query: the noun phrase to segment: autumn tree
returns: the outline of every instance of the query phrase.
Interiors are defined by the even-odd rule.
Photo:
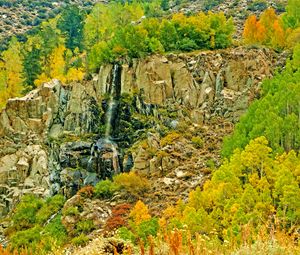
[[[268,142],[265,137],[258,137],[247,144],[244,150],[236,150],[229,160],[225,160],[222,166],[213,173],[211,180],[206,181],[202,189],[198,188],[190,193],[188,202],[180,207],[170,207],[165,211],[162,223],[166,230],[170,226],[187,230],[192,234],[200,233],[204,233],[212,238],[216,230],[218,238],[229,240],[240,240],[243,232],[243,226],[250,225],[255,231],[259,231],[262,225],[266,223],[270,225],[274,224],[274,216],[275,214],[284,229],[293,231],[293,227],[300,225],[299,202],[300,192],[298,175],[299,176],[298,168],[300,157],[293,151],[274,158],[272,154],[272,149],[268,146]],[[173,224],[177,222],[175,226]]]
[[[280,18],[276,14],[274,9],[270,8],[262,13],[258,21],[255,15],[249,16],[245,23],[244,28],[243,34],[244,42],[247,44],[258,44],[267,45],[277,49],[283,49],[286,45],[287,30],[285,31],[283,24]]]
[[[266,28],[262,25],[260,21],[258,21],[255,15],[250,15],[252,16],[249,16],[245,23],[243,34],[243,38],[244,38],[246,44],[248,44],[263,43],[266,39]]]
[[[299,123],[300,110],[299,106],[300,94],[300,87],[299,82],[300,78],[299,51],[300,47],[298,46],[294,49],[293,60],[288,63],[284,71],[275,75],[272,79],[264,81],[262,87],[263,87],[261,99],[253,103],[249,108],[247,112],[236,126],[234,134],[224,140],[223,149],[223,155],[229,157],[236,148],[244,148],[249,141],[259,136],[263,135],[267,138],[275,152],[283,152],[284,150],[299,149],[300,147],[300,128]]]
[[[65,58],[68,52],[65,46],[64,45],[60,45],[56,48],[55,48],[49,57],[49,73],[45,72],[44,72],[40,75],[38,77],[35,81],[35,85],[38,86],[53,79],[57,79],[61,81],[63,83],[65,83],[73,81],[80,81],[83,79],[84,75],[84,69],[81,67],[77,67],[68,66],[68,65]],[[68,53],[72,55],[72,52]]]
[[[202,12],[198,14],[189,16],[182,14],[175,14],[170,18],[164,18],[160,19],[154,18],[146,18],[140,4],[135,3],[133,4],[126,4],[96,5],[86,20],[85,29],[85,42],[88,52],[88,58],[89,70],[96,71],[102,63],[112,62],[121,59],[129,59],[142,57],[148,54],[157,53],[161,53],[165,51],[190,51],[198,49],[204,49],[227,48],[232,42],[232,36],[234,29],[232,18],[227,19],[223,13],[218,14],[210,12],[206,14]]]
[[[2,107],[8,98],[16,97],[20,95],[22,91],[23,77],[22,78],[23,68],[23,60],[21,56],[21,45],[14,36],[11,41],[7,50],[2,53],[2,56],[0,72],[0,80],[1,100],[0,99]]]
[[[133,221],[135,225],[139,225],[144,221],[149,220],[151,217],[149,213],[148,207],[141,201],[139,199],[131,211],[129,215],[129,216]]]

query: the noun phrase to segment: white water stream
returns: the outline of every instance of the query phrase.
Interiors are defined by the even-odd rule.
[[[118,65],[114,65],[113,74],[110,92],[110,95],[108,103],[108,107],[106,113],[106,125],[105,136],[105,140],[110,140],[110,136],[112,127],[112,124],[113,112],[116,105],[115,97],[116,91],[116,87],[118,71]]]

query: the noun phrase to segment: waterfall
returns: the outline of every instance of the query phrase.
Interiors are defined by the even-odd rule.
[[[111,176],[120,172],[120,165],[119,158],[118,145],[113,141],[112,136],[116,116],[118,108],[118,99],[120,92],[120,81],[121,69],[119,65],[115,63],[111,74],[111,78],[106,90],[109,92],[109,97],[106,103],[107,103],[105,117],[105,132],[104,137],[99,139],[92,145],[91,152],[91,156],[88,161],[88,165],[91,170],[93,167],[100,176],[100,179],[111,178]]]
[[[108,102],[108,105],[106,113],[106,123],[105,138],[106,140],[110,140],[110,137],[112,125],[112,120],[114,112],[114,110],[116,106],[116,99],[118,80],[119,69],[119,65],[115,64],[113,69],[112,82],[111,80],[110,94]]]

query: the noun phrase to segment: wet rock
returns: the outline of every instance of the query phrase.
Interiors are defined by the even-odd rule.
[[[99,176],[95,173],[88,172],[87,175],[84,180],[83,185],[85,186],[89,185],[93,185],[93,186],[97,184],[100,180],[99,181]]]

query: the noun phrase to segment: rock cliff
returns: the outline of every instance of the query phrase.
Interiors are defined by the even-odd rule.
[[[54,80],[29,93],[25,97],[10,99],[0,115],[0,215],[6,214],[22,194],[30,192],[45,196],[61,192],[70,198],[82,185],[93,184],[103,177],[103,169],[114,169],[117,156],[121,164],[121,170],[127,171],[132,168],[150,174],[160,167],[167,170],[176,168],[175,177],[185,179],[186,171],[180,170],[180,162],[177,158],[184,157],[189,159],[189,165],[193,164],[192,160],[198,157],[197,150],[190,149],[193,157],[183,153],[180,141],[174,144],[175,149],[169,148],[168,157],[152,157],[138,141],[147,138],[149,145],[160,151],[163,147],[160,143],[159,131],[162,124],[175,129],[180,121],[202,127],[217,117],[225,118],[228,123],[236,122],[252,100],[258,96],[261,80],[272,75],[274,68],[283,64],[284,59],[270,50],[237,48],[237,49],[187,54],[170,54],[163,56],[151,56],[141,60],[135,60],[129,64],[123,64],[120,80],[118,111],[113,122],[114,134],[114,142],[108,146],[101,143],[105,122],[105,112],[107,108],[107,95],[111,90],[113,65],[107,65],[100,68],[100,72],[89,81],[62,86],[58,80]],[[120,148],[118,156],[114,155],[115,142]],[[168,186],[173,179],[161,179],[162,183]],[[152,132],[145,132],[151,128]]]

